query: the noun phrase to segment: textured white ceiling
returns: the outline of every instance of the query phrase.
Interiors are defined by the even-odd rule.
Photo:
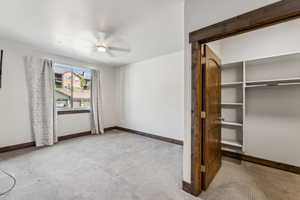
[[[23,42],[56,54],[75,58],[91,62],[106,63],[114,66],[126,64],[181,50],[183,49],[184,13],[184,0],[8,0],[1,2],[0,10],[0,37],[12,40]],[[94,45],[97,41],[96,37],[98,32],[105,32],[108,36],[107,40],[109,45],[130,49],[130,52],[115,52],[113,57],[106,54],[95,51]]]

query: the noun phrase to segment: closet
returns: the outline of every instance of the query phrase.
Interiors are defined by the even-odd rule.
[[[283,55],[231,63],[224,63],[222,66],[222,85],[222,150],[244,153],[248,150],[247,144],[251,139],[252,145],[251,149],[255,148],[254,142],[258,148],[263,145],[264,141],[268,140],[274,135],[280,141],[284,142],[284,132],[297,132],[296,121],[299,115],[300,99],[300,54],[295,54]],[[249,138],[249,134],[256,134],[257,138],[254,140]],[[277,134],[282,127],[282,136]],[[282,126],[277,124],[282,122]],[[264,134],[258,135],[259,132]],[[281,148],[279,145],[277,148]]]

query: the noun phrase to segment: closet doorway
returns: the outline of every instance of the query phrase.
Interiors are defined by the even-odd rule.
[[[190,42],[192,46],[192,120],[191,143],[191,193],[198,196],[202,190],[206,190],[218,171],[221,165],[222,142],[224,146],[233,146],[244,152],[243,139],[240,139],[241,143],[229,141],[222,141],[221,136],[221,126],[239,127],[243,133],[243,125],[245,118],[245,89],[267,85],[290,84],[299,83],[300,79],[289,78],[279,79],[262,79],[258,81],[247,82],[245,72],[245,61],[232,63],[232,65],[240,65],[239,72],[241,80],[221,84],[221,61],[209,47],[208,43],[233,36],[263,28],[300,17],[300,3],[296,0],[284,0],[224,21],[190,33]],[[221,87],[232,86],[231,84],[240,85],[242,89],[239,95],[241,96],[240,101],[235,101],[221,102]],[[243,111],[239,118],[240,122],[232,122],[223,120],[221,114],[221,106],[239,107]],[[276,168],[282,167],[282,163],[269,161],[261,159],[257,159],[261,164],[268,165],[272,165]],[[287,165],[290,171],[298,172],[300,167]],[[241,154],[240,157],[246,160],[253,160],[253,157]],[[255,61],[248,64],[258,63]],[[228,66],[233,68],[236,66]]]

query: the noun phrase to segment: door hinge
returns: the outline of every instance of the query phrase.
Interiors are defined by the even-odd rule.
[[[206,172],[206,167],[203,165],[201,165],[201,172]]]
[[[205,119],[206,117],[206,112],[202,111],[201,114],[201,119]]]

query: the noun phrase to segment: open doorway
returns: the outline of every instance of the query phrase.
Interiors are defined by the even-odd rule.
[[[300,120],[300,114],[297,110],[299,100],[297,91],[300,80],[300,56],[298,47],[292,42],[288,46],[286,40],[293,41],[285,37],[288,35],[292,36],[291,29],[287,28],[288,23],[295,23],[290,27],[299,27],[299,19],[265,28],[265,26],[285,21],[299,15],[299,9],[295,5],[295,1],[282,1],[262,8],[194,32],[190,34],[190,41],[192,45],[192,168],[192,193],[196,195],[205,190],[218,172],[218,167],[208,164],[207,160],[215,160],[217,153],[221,152],[225,155],[300,174],[300,161],[296,153],[297,145],[294,141],[299,141],[298,126],[297,119]],[[220,76],[222,81],[218,82],[218,70],[210,75],[207,71],[209,57],[206,51],[211,51],[220,58],[221,65]],[[213,115],[213,121],[220,129],[220,137],[214,137],[215,133],[207,125],[211,120]],[[216,110],[206,108],[211,102]],[[268,13],[268,9],[278,9],[277,12]],[[208,86],[206,81],[215,82],[213,86]],[[258,18],[259,13],[263,13],[264,18]],[[218,95],[222,96],[220,101],[216,101]],[[214,100],[207,102],[213,95]],[[245,32],[249,32],[238,36],[234,36]],[[214,113],[223,113],[218,116]],[[212,177],[208,182],[207,177]],[[296,36],[298,30],[294,30]],[[290,49],[284,49],[287,45]],[[289,10],[285,8],[291,6]],[[252,53],[248,53],[251,48]],[[282,71],[284,65],[285,72]],[[278,38],[283,42],[281,44]]]

